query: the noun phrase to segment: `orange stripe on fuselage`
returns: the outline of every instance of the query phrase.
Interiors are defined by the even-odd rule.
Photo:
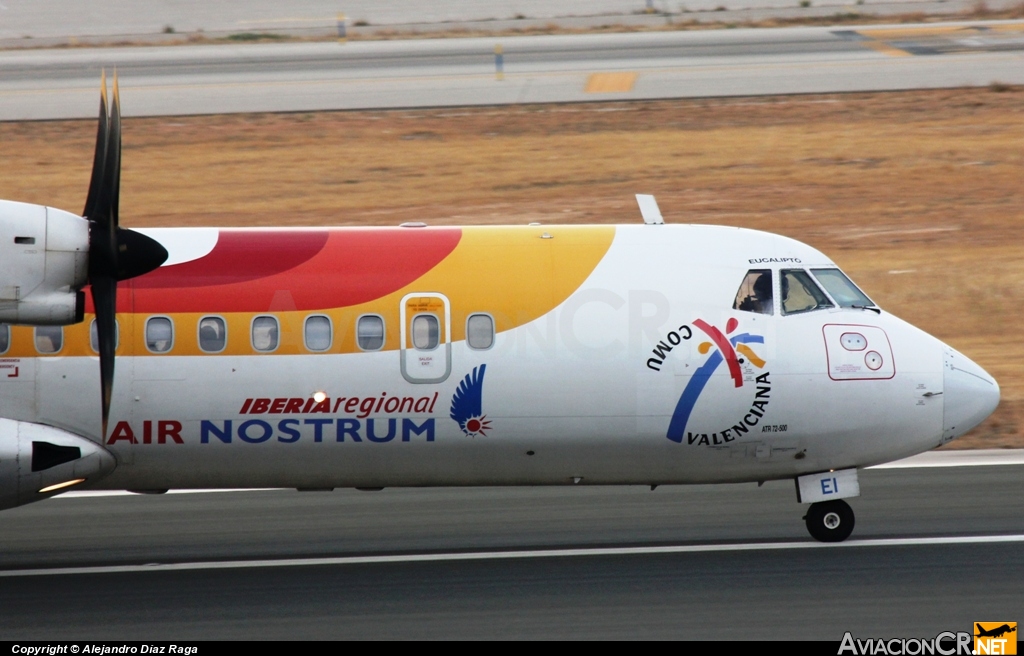
[[[444,294],[450,301],[452,341],[464,340],[466,319],[472,313],[488,313],[494,318],[496,332],[508,331],[547,314],[577,290],[603,259],[616,235],[614,226],[522,226],[451,229],[331,229],[326,244],[312,257],[284,272],[269,267],[269,277],[203,287],[201,276],[182,288],[120,286],[117,305],[121,339],[118,355],[149,355],[143,334],[146,318],[155,315],[168,316],[174,321],[174,347],[159,358],[180,355],[256,355],[261,356],[310,354],[303,343],[303,323],[310,314],[326,315],[332,320],[334,341],[326,353],[358,353],[354,331],[357,318],[363,314],[377,314],[385,319],[387,332],[384,350],[399,349],[399,311],[403,295],[420,292]],[[205,354],[198,347],[197,328],[200,317],[212,314],[224,317],[228,328],[228,346],[221,354]],[[272,353],[258,353],[252,348],[249,334],[254,316],[268,314],[280,320],[280,346]],[[90,313],[84,323],[65,328],[65,347],[57,354],[42,357],[95,355],[89,346]],[[412,236],[389,242],[406,246],[396,251],[377,250],[356,254],[362,261],[346,263],[337,259],[351,251],[333,246],[334,241],[365,245],[384,244],[396,232]],[[31,327],[14,326],[8,357],[37,357]],[[457,243],[427,270],[406,284],[381,294],[416,269],[406,260],[430,261],[424,252],[436,257],[453,234]],[[275,258],[272,239],[264,240],[265,252],[249,252],[253,258]],[[205,310],[181,311],[177,307],[209,307]],[[294,231],[267,231],[263,234],[280,236]],[[247,310],[232,311],[243,299]],[[249,285],[257,286],[258,292],[246,291]],[[252,266],[243,275],[252,276]],[[403,272],[400,277],[388,268]]]

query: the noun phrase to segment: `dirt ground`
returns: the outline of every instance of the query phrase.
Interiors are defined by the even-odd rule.
[[[221,225],[391,225],[412,220],[436,224],[608,223],[641,221],[632,194],[655,193],[667,221],[735,225],[777,232],[806,242],[831,255],[878,304],[963,351],[993,374],[1002,386],[1002,405],[986,423],[952,445],[958,448],[1024,447],[1024,341],[1015,335],[1024,301],[1024,88],[998,85],[989,88],[890,93],[451,109],[133,119],[125,121],[121,213],[128,226]],[[95,121],[0,123],[0,198],[47,204],[78,212],[84,203],[95,132]]]

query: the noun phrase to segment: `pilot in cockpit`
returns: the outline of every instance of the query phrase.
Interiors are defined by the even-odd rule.
[[[771,270],[753,270],[748,273],[741,286],[734,305],[734,309],[770,315],[773,313],[773,292]]]

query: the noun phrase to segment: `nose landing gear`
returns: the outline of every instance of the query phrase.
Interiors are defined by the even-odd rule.
[[[840,542],[848,538],[854,529],[855,519],[852,508],[844,500],[831,500],[833,501],[820,502],[811,504],[804,518],[808,531],[814,539],[823,542]]]

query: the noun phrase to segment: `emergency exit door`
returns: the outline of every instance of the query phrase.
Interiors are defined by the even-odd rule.
[[[444,295],[436,293],[411,293],[402,298],[400,310],[401,338],[401,373],[406,380],[413,383],[440,383],[448,378],[451,367],[450,303]]]

